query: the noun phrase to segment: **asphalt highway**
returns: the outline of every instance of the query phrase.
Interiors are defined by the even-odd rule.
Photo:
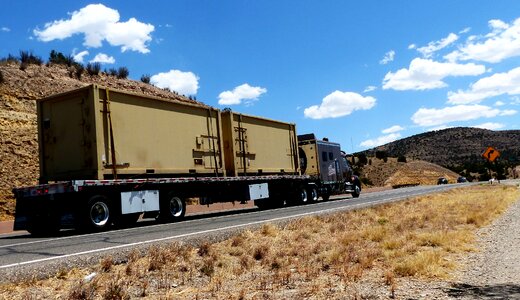
[[[257,209],[250,209],[232,213],[224,213],[193,217],[181,222],[166,224],[160,224],[149,221],[140,222],[138,227],[91,234],[78,234],[73,231],[63,231],[58,237],[42,238],[34,238],[27,234],[18,234],[0,235],[0,271],[4,271],[25,266],[42,264],[86,256],[101,256],[110,252],[126,250],[136,247],[141,247],[163,242],[168,242],[193,238],[208,238],[223,232],[241,229],[270,222],[279,222],[310,215],[325,214],[354,209],[396,201],[420,195],[438,192],[471,184],[467,183],[430,186],[419,186],[361,194],[359,198],[352,198],[348,195],[330,197],[335,201],[319,202],[307,205],[261,211]]]

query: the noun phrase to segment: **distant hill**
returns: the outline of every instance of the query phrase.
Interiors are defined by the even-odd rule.
[[[370,158],[368,164],[356,169],[361,178],[362,182],[368,186],[389,187],[396,187],[412,185],[436,185],[439,177],[445,177],[449,183],[453,183],[457,182],[458,174],[446,168],[427,162],[419,160],[415,160],[406,162],[398,162],[396,158],[388,158],[384,159]]]
[[[497,172],[503,172],[505,177],[507,174],[507,168],[511,169],[515,166],[520,165],[520,130],[515,130],[495,131],[483,129],[462,127],[458,127],[435,131],[427,132],[398,140],[378,147],[354,154],[355,156],[364,155],[371,156],[382,155],[390,157],[405,157],[410,160],[421,160],[429,162],[449,168],[459,173],[465,170],[469,176],[471,172],[482,174],[485,162],[481,155],[489,146],[496,148],[501,154],[497,166]]]

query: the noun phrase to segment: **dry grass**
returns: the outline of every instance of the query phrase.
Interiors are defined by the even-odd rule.
[[[482,186],[460,189],[378,207],[326,216],[302,218],[281,227],[269,223],[254,231],[245,231],[220,243],[203,243],[198,248],[176,243],[165,246],[152,246],[145,256],[136,251],[129,254],[126,262],[117,264],[109,257],[101,259],[99,265],[89,270],[61,270],[55,277],[42,281],[31,280],[0,286],[0,298],[33,298],[104,299],[127,299],[131,298],[156,299],[288,299],[311,298],[318,299],[351,298],[356,299],[368,296],[359,288],[363,285],[382,287],[389,295],[393,295],[400,278],[408,276],[425,279],[448,278],[451,271],[457,267],[456,256],[474,250],[474,234],[477,229],[488,224],[503,212],[520,196],[517,188],[503,186]],[[82,279],[93,271],[99,273],[88,282]]]

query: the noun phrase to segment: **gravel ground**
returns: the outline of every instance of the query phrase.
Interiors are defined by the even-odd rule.
[[[459,259],[464,267],[453,275],[454,279],[450,282],[431,282],[427,283],[406,279],[400,281],[395,293],[396,299],[520,299],[520,199],[492,224],[479,230],[477,234],[477,251]],[[517,181],[512,183],[518,185]]]

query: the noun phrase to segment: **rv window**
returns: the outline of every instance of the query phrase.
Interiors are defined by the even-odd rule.
[[[329,160],[333,160],[334,159],[333,154],[334,153],[330,152],[328,154]]]
[[[325,162],[327,161],[327,152],[323,151],[322,154],[322,161]]]

